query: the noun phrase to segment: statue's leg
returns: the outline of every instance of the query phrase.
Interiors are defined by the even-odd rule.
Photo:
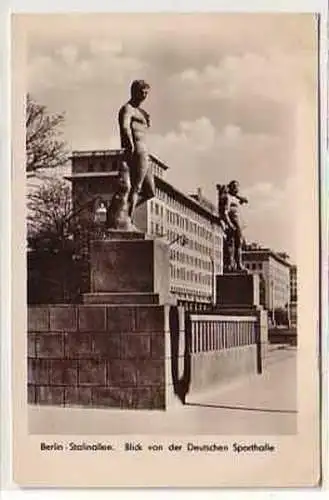
[[[138,199],[136,207],[137,206],[151,199],[155,196],[155,187],[154,178],[151,167],[149,164],[142,186],[139,201]]]
[[[242,261],[242,245],[243,239],[241,229],[238,225],[235,233],[234,244],[234,258],[238,270],[244,270],[246,269]]]
[[[235,248],[234,233],[231,229],[227,232],[226,243],[226,254],[227,270],[232,272],[235,268],[234,252]]]
[[[131,187],[128,198],[129,210],[129,215],[132,219],[136,207],[143,183],[147,171],[148,165],[148,155],[141,153],[134,153],[130,163],[130,171]]]

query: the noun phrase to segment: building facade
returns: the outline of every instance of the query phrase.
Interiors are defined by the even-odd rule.
[[[200,189],[195,195],[185,195],[164,179],[168,167],[158,159],[151,154],[150,159],[155,180],[155,197],[137,208],[134,221],[139,229],[153,237],[162,238],[167,241],[170,247],[170,275],[171,291],[182,304],[192,303],[206,305],[215,301],[215,275],[223,273],[223,234],[214,205],[204,198]],[[74,206],[80,211],[80,207],[87,206],[81,213],[81,217],[93,217],[96,207],[88,202],[98,195],[105,203],[109,202],[113,194],[111,178],[117,175],[121,154],[120,150],[104,151],[76,152],[72,153],[72,174],[68,177],[72,182],[72,194]]]
[[[297,267],[296,265],[292,265],[290,269],[290,313],[291,325],[296,327],[297,325],[297,300],[298,296],[297,287]]]
[[[250,272],[259,274],[264,286],[265,291],[264,304],[265,308],[271,311],[278,309],[289,309],[290,303],[290,269],[291,265],[288,261],[287,256],[283,254],[278,254],[267,248],[263,248],[250,245],[245,247],[243,254],[243,263]]]

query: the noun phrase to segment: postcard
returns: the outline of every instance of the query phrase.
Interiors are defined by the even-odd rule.
[[[322,15],[309,12],[213,12],[13,13],[11,21],[12,61],[12,343],[14,480],[20,487],[299,487],[320,485],[320,450],[319,208],[322,136],[320,49]]]

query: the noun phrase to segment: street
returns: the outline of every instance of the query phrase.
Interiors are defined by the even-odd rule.
[[[114,434],[125,434],[136,435],[140,434],[179,435],[197,434],[246,435],[285,435],[297,433],[297,410],[296,401],[297,397],[296,376],[296,348],[287,347],[283,349],[275,349],[272,353],[263,374],[250,376],[246,379],[236,381],[222,388],[216,388],[207,393],[190,395],[186,405],[173,407],[165,412],[159,411],[69,408],[29,406],[29,432],[33,434],[105,435]]]

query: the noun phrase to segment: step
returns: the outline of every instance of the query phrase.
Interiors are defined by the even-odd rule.
[[[146,305],[159,305],[160,301],[159,294],[151,293],[118,293],[100,292],[95,293],[85,293],[83,296],[83,304],[106,304],[129,305],[137,305],[141,304]]]

